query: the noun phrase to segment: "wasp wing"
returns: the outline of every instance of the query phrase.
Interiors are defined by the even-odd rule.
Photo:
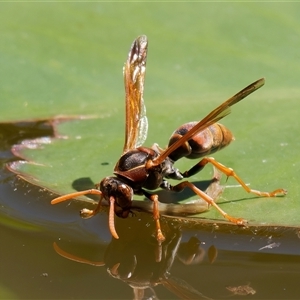
[[[145,73],[146,69],[147,49],[148,45],[147,36],[142,35],[135,40],[132,45],[126,62],[124,68],[124,79],[126,99],[126,114],[125,137],[125,142],[123,150],[124,153],[130,150],[141,146],[147,137],[148,125],[143,97]]]
[[[168,148],[162,152],[160,156],[153,160],[153,166],[161,164],[169,155],[184,143],[193,137],[194,135],[220,120],[230,113],[230,107],[240,101],[259,88],[264,85],[265,80],[262,78],[249,85],[245,88],[230,98],[208,114],[205,118],[200,121],[184,135]]]

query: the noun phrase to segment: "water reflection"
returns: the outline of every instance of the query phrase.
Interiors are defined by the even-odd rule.
[[[39,121],[34,124],[29,123],[11,124],[0,124],[0,164],[0,203],[1,247],[0,298],[29,299],[87,299],[132,298],[132,291],[127,287],[131,285],[137,299],[154,298],[156,294],[165,299],[176,298],[205,298],[204,295],[214,298],[239,299],[248,295],[253,299],[299,299],[300,259],[300,239],[299,228],[253,227],[243,229],[230,225],[215,227],[204,222],[168,219],[163,218],[162,225],[168,240],[159,247],[153,235],[154,229],[152,215],[145,213],[138,213],[133,217],[125,220],[117,218],[116,224],[120,237],[119,241],[113,240],[106,245],[109,234],[105,234],[106,226],[106,213],[97,218],[82,222],[77,213],[83,204],[74,202],[65,209],[49,207],[53,195],[48,195],[45,191],[19,180],[2,166],[16,159],[10,151],[11,145],[25,139],[54,134],[46,123]],[[58,256],[52,248],[52,241],[59,238],[58,245],[62,250],[62,255],[83,263],[89,263],[105,267],[113,277],[108,276],[104,268],[96,268],[71,262]],[[100,255],[100,262],[92,262],[94,255]]]
[[[95,266],[105,266],[109,275],[116,279],[118,279],[129,285],[133,291],[134,299],[158,299],[155,289],[156,285],[162,285],[180,299],[210,299],[185,281],[172,275],[172,267],[176,258],[187,266],[201,263],[206,255],[206,252],[201,245],[201,241],[196,237],[192,237],[186,242],[182,242],[182,234],[179,228],[172,230],[167,230],[165,225],[166,240],[160,245],[149,231],[153,231],[153,226],[149,226],[143,219],[138,235],[133,235],[129,227],[125,233],[124,230],[119,240],[113,239],[107,247],[104,254],[103,261],[92,261],[75,255],[64,250],[56,243],[54,243],[54,249],[60,255],[68,259]],[[217,251],[215,247],[211,246],[208,251],[208,259],[212,262],[216,259]]]

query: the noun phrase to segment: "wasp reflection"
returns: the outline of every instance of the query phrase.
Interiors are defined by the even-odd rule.
[[[155,291],[155,287],[161,284],[175,295],[181,299],[210,299],[194,288],[185,281],[179,278],[172,276],[171,269],[173,264],[176,259],[186,265],[199,264],[208,256],[209,261],[214,261],[217,255],[217,250],[213,245],[207,251],[203,248],[200,240],[196,237],[191,237],[187,242],[182,242],[182,234],[179,228],[166,231],[166,239],[162,244],[158,244],[154,236],[147,235],[144,231],[149,231],[149,227],[141,225],[141,234],[143,238],[138,235],[132,235],[128,232],[127,238],[113,239],[107,247],[105,251],[103,261],[92,261],[76,256],[65,251],[54,242],[54,249],[60,255],[71,260],[96,266],[105,266],[108,272],[111,276],[124,282],[133,289],[134,299],[146,299],[153,298],[158,299]]]

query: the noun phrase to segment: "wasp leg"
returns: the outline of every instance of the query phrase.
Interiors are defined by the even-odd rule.
[[[266,197],[270,197],[286,195],[287,194],[287,190],[283,189],[277,189],[271,192],[264,192],[252,189],[250,189],[240,177],[236,174],[234,170],[223,165],[215,160],[214,158],[210,157],[206,157],[202,159],[202,160],[189,170],[181,174],[186,178],[189,177],[197,173],[202,170],[207,163],[210,163],[228,177],[232,177],[236,179],[236,181],[240,183],[240,184],[248,193],[252,193],[259,196]]]
[[[153,202],[153,217],[155,221],[156,229],[156,237],[158,242],[160,243],[164,241],[165,239],[165,238],[162,232],[160,224],[160,217],[158,205],[158,195],[154,194],[147,193],[147,192],[143,190],[144,195]]]
[[[184,188],[188,187],[189,188],[196,194],[204,200],[210,205],[211,205],[216,209],[217,209],[220,214],[229,221],[237,225],[245,226],[247,223],[246,219],[240,218],[236,218],[229,215],[223,210],[219,207],[211,197],[201,190],[196,187],[195,185],[188,181],[184,181],[174,186],[170,185],[168,185],[167,189],[168,189],[175,192],[181,192]]]
[[[100,199],[95,209],[94,210],[86,209],[88,208],[83,208],[80,212],[80,216],[85,219],[86,219],[90,218],[98,213],[101,209],[102,202],[103,198],[102,193],[98,190],[93,190],[98,192],[99,193],[95,192],[92,194],[98,194],[100,195]]]

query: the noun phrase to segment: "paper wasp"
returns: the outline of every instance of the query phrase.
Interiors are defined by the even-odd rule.
[[[156,225],[156,236],[158,241],[163,241],[164,239],[159,220],[160,216],[158,208],[158,196],[150,191],[159,188],[179,192],[187,187],[209,204],[213,206],[229,221],[238,225],[243,225],[247,222],[241,218],[236,218],[229,215],[224,211],[206,194],[189,181],[185,181],[173,186],[166,179],[183,180],[201,171],[208,162],[226,175],[234,177],[245,190],[258,196],[269,197],[286,194],[286,190],[278,189],[271,192],[266,192],[250,189],[234,171],[211,158],[205,156],[221,149],[229,144],[233,138],[231,132],[224,126],[217,122],[230,113],[230,107],[237,103],[261,87],[264,83],[264,79],[259,79],[242,90],[216,108],[200,121],[184,124],[174,132],[166,149],[161,149],[156,143],[150,148],[141,146],[146,139],[148,126],[143,98],[148,42],[146,36],[139,36],[133,43],[123,70],[125,86],[126,111],[125,142],[122,155],[114,169],[114,176],[104,178],[96,188],[65,195],[50,201],[54,204],[79,196],[89,194],[95,194],[100,196],[100,200],[95,210],[83,209],[79,214],[84,218],[91,217],[99,212],[102,200],[106,199],[110,204],[109,215],[109,228],[113,237],[118,238],[114,224],[114,213],[119,217],[125,218],[129,215],[134,194],[143,195],[153,201],[153,215]],[[183,157],[194,158],[204,157],[194,166],[190,170],[183,172],[174,167],[174,162]]]

